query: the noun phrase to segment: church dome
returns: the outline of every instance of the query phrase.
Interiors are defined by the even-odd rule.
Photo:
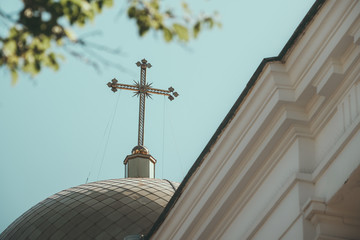
[[[145,178],[125,178],[93,182],[64,190],[49,197],[36,205],[23,214],[8,227],[0,236],[0,240],[23,239],[101,239],[105,240],[110,239],[118,239],[122,240],[127,236],[137,234],[146,234],[150,229],[174,193],[179,184],[165,180]]]

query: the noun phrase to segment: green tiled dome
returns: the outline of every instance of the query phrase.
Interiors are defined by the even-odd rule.
[[[123,240],[125,236],[136,234],[146,234],[150,229],[174,193],[175,189],[178,187],[178,183],[170,182],[166,180],[143,178],[126,178],[124,179],[118,179],[94,182],[67,189],[53,195],[31,208],[11,224],[0,236],[0,240],[41,239],[116,239]]]

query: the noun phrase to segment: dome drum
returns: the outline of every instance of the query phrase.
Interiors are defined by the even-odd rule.
[[[155,169],[156,159],[151,156],[146,148],[142,146],[136,146],[133,150],[131,155],[129,155],[125,158],[124,162],[125,168],[125,177],[136,178],[155,178]]]

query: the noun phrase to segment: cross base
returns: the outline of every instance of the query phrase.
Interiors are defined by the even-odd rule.
[[[142,146],[137,146],[133,148],[132,154],[127,156],[124,161],[125,169],[125,177],[128,178],[155,178],[155,169],[156,159],[151,156],[146,148]]]

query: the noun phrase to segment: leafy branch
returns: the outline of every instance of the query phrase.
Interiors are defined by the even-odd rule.
[[[149,30],[162,31],[165,41],[169,42],[176,38],[181,41],[187,42],[192,38],[196,38],[203,27],[210,29],[216,26],[221,27],[220,22],[216,18],[216,13],[212,16],[203,14],[196,16],[193,14],[186,2],[182,2],[182,8],[183,16],[181,17],[177,16],[171,9],[162,9],[159,0],[152,0],[148,1],[144,0],[132,0],[127,12],[130,19],[135,19],[138,27],[138,32],[140,36],[145,35]]]
[[[119,52],[104,46],[89,42],[84,38],[80,38],[76,36],[73,30],[75,26],[83,27],[89,22],[94,20],[95,16],[101,13],[104,8],[109,8],[113,6],[113,0],[23,0],[23,7],[18,13],[16,17],[0,10],[0,19],[9,28],[6,36],[0,36],[0,66],[6,67],[11,73],[13,84],[17,81],[19,72],[23,72],[32,76],[38,75],[44,67],[58,70],[60,66],[60,60],[65,58],[54,50],[60,48],[97,69],[98,65],[95,60],[90,59],[92,55],[96,60],[108,65],[114,65],[93,51],[88,51],[92,49],[114,54],[119,54]],[[182,6],[183,17],[178,17],[171,9],[163,9],[160,5],[160,0],[129,0],[127,12],[129,18],[135,20],[138,30],[140,36],[144,36],[148,31],[152,30],[162,32],[165,41],[169,42],[175,39],[182,42],[186,42],[193,38],[197,37],[202,28],[212,28],[220,25],[215,16],[210,16],[202,15],[194,16],[185,1]],[[78,46],[81,48],[88,48],[83,52],[87,52],[90,57],[79,51],[73,49],[68,45]],[[117,64],[116,67],[122,67]]]

